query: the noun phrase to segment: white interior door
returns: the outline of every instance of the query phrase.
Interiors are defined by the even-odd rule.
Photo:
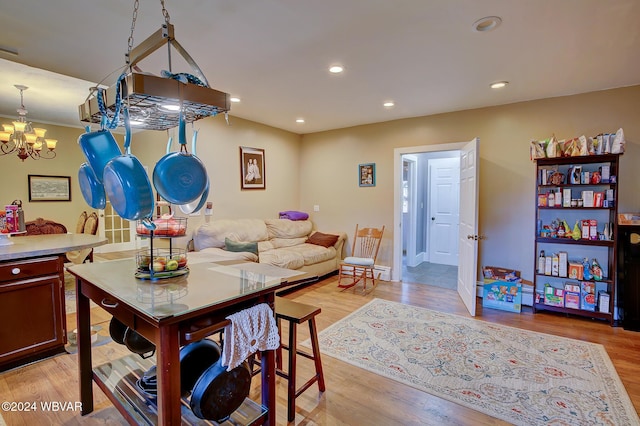
[[[99,253],[104,253],[118,251],[134,250],[140,246],[140,239],[136,237],[135,230],[135,223],[121,218],[113,209],[111,203],[107,201],[105,209],[98,212],[99,222],[98,235],[107,239],[108,244],[94,248],[94,252]]]
[[[459,237],[459,253],[458,282],[457,289],[471,316],[475,316],[476,310],[476,288],[478,241],[478,207],[477,203],[478,183],[478,175],[479,139],[475,138],[461,149],[460,158],[460,214]]]
[[[460,157],[429,160],[429,222],[428,226],[429,248],[429,262],[433,263],[451,265],[458,265],[458,238],[460,167]]]

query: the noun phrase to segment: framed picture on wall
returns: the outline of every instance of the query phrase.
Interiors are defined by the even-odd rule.
[[[240,151],[241,189],[266,189],[265,178],[265,149],[245,147],[240,147]]]
[[[359,176],[359,186],[364,187],[370,187],[375,186],[376,182],[375,177],[375,163],[367,163],[365,164],[359,164],[358,168]]]
[[[29,202],[46,201],[71,201],[70,177],[67,176],[28,175]]]

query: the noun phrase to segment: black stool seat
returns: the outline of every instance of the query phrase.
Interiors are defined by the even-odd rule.
[[[325,391],[325,386],[315,322],[315,316],[321,312],[321,308],[296,302],[280,297],[275,297],[275,313],[279,331],[281,326],[281,320],[289,322],[289,345],[282,344],[277,351],[277,363],[276,374],[288,380],[288,406],[287,415],[288,421],[293,421],[295,416],[295,399],[317,381],[320,393]],[[314,361],[316,374],[299,388],[296,387],[296,354]],[[297,348],[297,325],[308,321],[312,351],[312,355]],[[288,373],[282,369],[282,349],[289,350],[288,365]]]

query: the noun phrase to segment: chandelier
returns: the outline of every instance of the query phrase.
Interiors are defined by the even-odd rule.
[[[36,159],[53,159],[56,155],[55,151],[57,140],[45,138],[46,129],[32,127],[31,122],[26,121],[26,116],[28,112],[24,105],[23,96],[23,92],[29,88],[23,85],[14,85],[20,91],[21,105],[17,110],[19,115],[19,119],[11,124],[2,124],[3,129],[0,133],[0,155],[4,155],[16,153],[19,158],[23,161],[28,158]],[[47,150],[43,152],[45,145]]]

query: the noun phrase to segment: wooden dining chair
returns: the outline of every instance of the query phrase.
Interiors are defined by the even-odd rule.
[[[98,216],[95,211],[88,215],[84,211],[80,216],[75,233],[82,233],[92,235],[96,235],[98,228]],[[65,262],[72,262],[75,264],[80,264],[86,261],[93,262],[93,248],[86,248],[84,249],[76,250],[65,253],[66,257]],[[80,228],[80,222],[83,218],[83,213],[86,218],[83,224],[82,228]]]
[[[374,271],[375,263],[382,239],[385,227],[379,228],[360,228],[356,225],[351,254],[342,261],[339,268],[339,276],[338,287],[343,289],[355,287],[358,282],[363,281],[363,292],[366,292],[367,284],[367,280],[371,278],[372,288],[375,287],[375,276]]]

